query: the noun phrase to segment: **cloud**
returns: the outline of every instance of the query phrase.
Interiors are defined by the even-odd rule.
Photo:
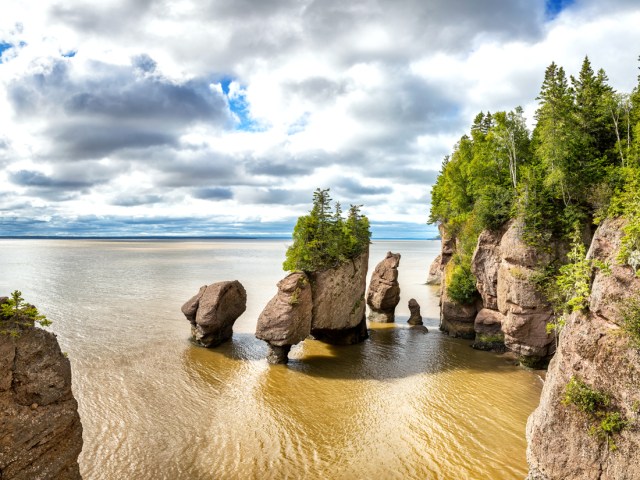
[[[344,204],[363,204],[365,213],[390,236],[393,228],[424,233],[431,188],[442,161],[479,111],[510,109],[522,104],[531,124],[544,69],[553,60],[575,74],[586,53],[595,67],[605,68],[615,89],[629,91],[636,83],[636,54],[627,47],[639,43],[640,8],[631,0],[530,1],[360,0],[349,2],[334,0],[180,0],[116,0],[100,4],[86,0],[54,1],[47,6],[28,0],[4,6],[0,29],[0,105],[0,220],[15,212],[19,219],[12,231],[67,232],[209,233],[235,234],[253,229],[261,234],[290,233],[295,217],[308,211],[315,187],[332,187],[332,194]]]

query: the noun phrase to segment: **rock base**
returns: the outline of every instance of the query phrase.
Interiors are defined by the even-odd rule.
[[[287,364],[289,359],[288,360],[288,355],[292,345],[287,345],[279,346],[269,344],[269,351],[267,357],[267,362],[270,364]]]
[[[394,311],[388,312],[370,310],[368,317],[368,322],[383,323],[393,323],[395,320],[395,316]]]
[[[355,327],[344,329],[313,329],[311,333],[315,339],[333,345],[352,345],[366,340],[369,336],[364,315],[361,322]]]

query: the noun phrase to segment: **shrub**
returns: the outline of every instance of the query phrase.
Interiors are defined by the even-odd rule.
[[[447,283],[447,294],[451,299],[460,304],[465,305],[473,303],[477,297],[476,280],[469,265],[465,263],[461,264],[454,264],[449,280]]]
[[[39,313],[36,307],[25,302],[20,291],[16,290],[11,294],[11,297],[5,300],[0,306],[0,334],[15,336],[19,335],[20,328],[33,327],[36,323],[43,327],[49,326],[51,323],[45,316]]]
[[[621,306],[622,324],[623,330],[628,334],[632,347],[640,349],[640,297],[636,295],[636,296],[629,299]]]

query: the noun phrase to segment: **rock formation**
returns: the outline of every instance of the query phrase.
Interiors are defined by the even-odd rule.
[[[637,426],[640,420],[640,351],[631,347],[629,337],[621,328],[624,308],[630,304],[630,299],[640,295],[640,280],[629,266],[618,265],[617,256],[622,235],[623,220],[606,219],[597,229],[587,257],[609,263],[611,272],[597,271],[592,286],[588,312],[577,312],[570,317],[560,335],[558,350],[550,364],[539,406],[530,417],[527,426],[528,451],[527,456],[530,469],[529,480],[572,479],[576,480],[601,479],[631,480],[640,478],[640,437]],[[583,412],[570,402],[564,402],[568,385],[572,378],[578,379],[590,388],[608,396],[610,400],[599,416]],[[616,415],[625,423],[620,432],[607,432],[602,426],[603,414]]]
[[[239,281],[224,281],[201,287],[198,293],[182,306],[182,312],[190,322],[192,326],[192,337],[195,342],[206,347],[214,347],[231,338],[233,331],[233,326],[238,317],[246,310],[246,291]]]
[[[420,312],[420,306],[416,300],[412,298],[408,301],[408,306],[410,313],[410,317],[407,322],[412,325],[423,325],[422,318]]]
[[[305,339],[311,333],[312,313],[313,303],[310,283],[306,275],[302,272],[296,272],[287,276],[277,284],[278,292],[267,305],[259,316],[256,331],[256,337],[267,342],[270,348],[268,359],[269,363],[287,363],[289,351],[292,345],[296,344]]]
[[[55,335],[36,327],[21,326],[19,335],[15,337],[0,333],[0,479],[81,479],[77,460],[82,448],[82,426],[71,388],[71,370],[69,361],[61,351]]]
[[[270,348],[267,360],[271,363],[287,363],[290,347],[311,335],[318,340],[333,344],[353,344],[362,341],[368,337],[365,314],[365,292],[368,263],[368,249],[356,258],[343,263],[334,268],[309,273],[297,272],[290,274],[278,283],[278,292],[266,306],[258,319],[256,337],[267,342]]]
[[[313,301],[311,334],[317,339],[332,344],[352,344],[360,342],[368,337],[365,314],[365,294],[369,252],[368,248],[359,257],[345,262],[335,268],[314,272],[308,274],[311,284]]]
[[[512,220],[497,231],[483,231],[480,235],[471,262],[471,269],[476,279],[476,286],[481,298],[476,304],[460,305],[449,298],[443,283],[440,302],[441,306],[441,329],[451,335],[475,339],[473,347],[484,350],[501,350],[505,348],[517,354],[522,363],[529,366],[544,364],[554,352],[555,345],[553,335],[547,333],[546,326],[553,318],[552,308],[541,293],[534,281],[536,274],[552,261],[563,256],[563,244],[551,241],[546,252],[529,246],[522,240],[522,224]],[[447,239],[447,250],[451,247],[452,241]]]
[[[367,295],[367,303],[370,308],[368,320],[372,322],[389,323],[394,321],[395,314],[395,309],[400,299],[400,289],[398,281],[398,268],[401,255],[388,252],[385,258],[376,267],[372,275]]]
[[[429,285],[441,285],[443,278],[444,270],[455,251],[455,239],[447,234],[442,225],[438,225],[441,239],[441,253],[435,258],[430,267],[426,283]]]

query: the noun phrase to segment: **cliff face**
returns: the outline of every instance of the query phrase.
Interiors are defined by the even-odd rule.
[[[563,253],[559,244],[553,243],[547,252],[541,252],[525,244],[522,238],[522,226],[513,220],[497,231],[483,231],[480,235],[471,262],[471,269],[476,279],[476,287],[482,300],[469,305],[460,305],[448,298],[447,285],[443,282],[440,302],[441,306],[441,329],[453,336],[475,339],[474,348],[500,350],[505,348],[517,354],[523,363],[531,366],[542,362],[554,353],[554,336],[546,333],[546,326],[552,319],[552,309],[533,281],[537,272]],[[451,248],[452,241],[447,239],[447,250]]]
[[[605,220],[595,233],[587,258],[610,262],[611,272],[597,271],[592,286],[588,313],[579,312],[572,315],[560,335],[558,350],[550,364],[539,406],[530,417],[527,426],[528,451],[527,456],[530,468],[529,480],[564,479],[640,479],[640,435],[638,431],[640,420],[640,355],[639,350],[630,346],[628,335],[620,328],[623,321],[622,311],[640,291],[640,280],[630,267],[617,265],[616,258],[620,245],[622,220]],[[572,378],[578,379],[592,390],[607,396],[608,400],[596,413],[583,412],[572,402],[567,400],[567,386]],[[619,417],[626,425],[618,432],[601,426],[606,414]]]
[[[82,429],[76,403],[71,390],[71,372],[69,360],[63,355],[54,334],[37,328],[23,328],[17,339],[0,333],[0,479],[81,479],[77,459],[82,447]]]

